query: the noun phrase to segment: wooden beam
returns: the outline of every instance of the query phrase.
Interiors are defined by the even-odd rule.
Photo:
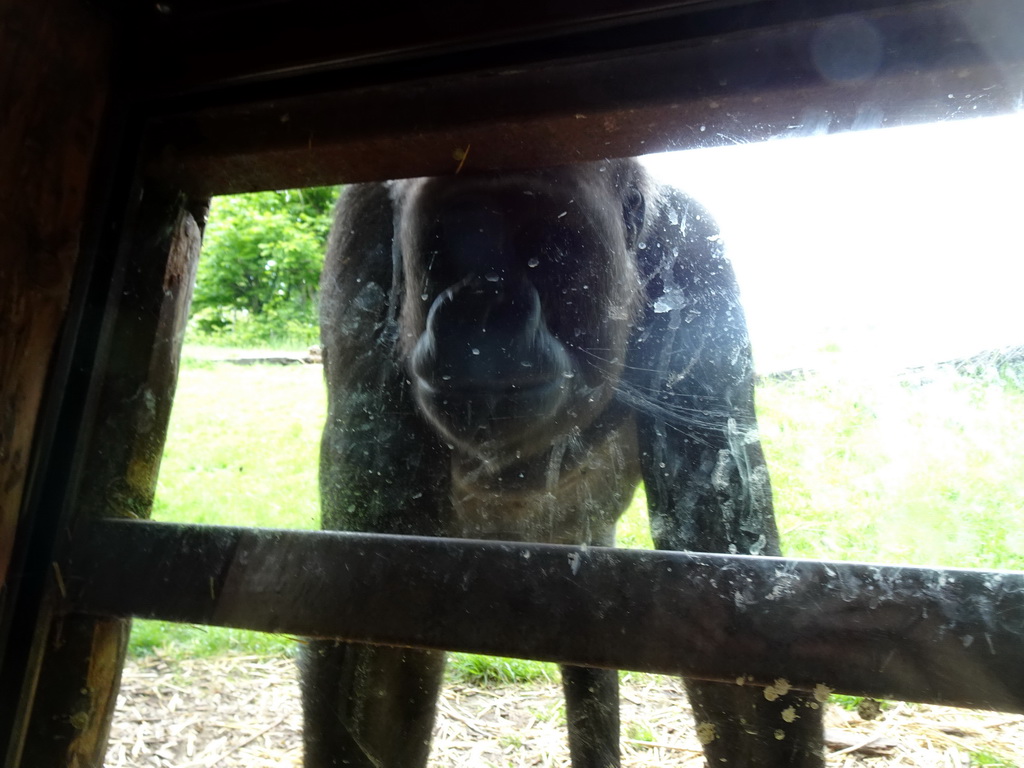
[[[109,616],[133,616],[397,645],[456,650],[684,675],[741,684],[770,685],[779,677],[801,689],[1024,712],[1024,574],[879,566],[845,563],[348,534],[104,521],[77,537],[69,561],[62,566],[69,592],[67,610]]]
[[[455,154],[469,149],[463,172],[532,167],[726,143],[995,114],[1016,109],[1024,82],[1024,49],[1007,41],[1024,34],[1024,18],[1002,0],[987,3],[985,14],[974,0],[950,0],[940,3],[898,4],[849,17],[799,19],[788,25],[763,25],[688,38],[704,28],[681,27],[675,41],[656,34],[657,26],[631,38],[631,47],[617,48],[605,37],[570,56],[524,44],[474,57],[408,52],[409,59],[347,63],[334,69],[233,86],[195,98],[169,102],[167,115],[155,117],[150,142],[150,171],[177,186],[203,195],[454,172],[460,163]]]
[[[200,103],[251,101],[254,95],[281,97],[298,93],[287,83],[322,84],[342,77],[365,84],[447,77],[474,72],[509,72],[520,68],[586,59],[615,58],[658,47],[714,41],[807,24],[820,25],[831,20],[874,19],[879,13],[907,17],[900,37],[888,41],[895,49],[913,43],[919,61],[941,59],[947,52],[931,37],[934,24],[954,15],[972,27],[958,44],[988,37],[991,31],[971,35],[986,26],[999,28],[1008,55],[1014,47],[1014,0],[796,0],[782,3],[769,0],[615,0],[497,0],[484,6],[470,0],[437,0],[427,5],[397,9],[387,5],[333,3],[322,0],[176,0],[173,5],[139,4],[128,17],[133,23],[124,43],[135,65],[121,76],[146,104],[173,103],[178,113]],[[718,61],[717,74],[733,75],[744,68],[744,63]],[[763,55],[748,63],[763,77]]]
[[[78,436],[79,480],[70,479],[69,501],[75,507],[65,516],[65,538],[75,539],[75,530],[98,517],[145,518],[150,514],[176,382],[181,348],[198,259],[206,204],[197,205],[179,193],[148,184],[133,218],[129,237],[120,247],[127,268],[116,286],[98,287],[111,292],[103,347],[111,353],[99,355],[94,404]],[[37,626],[20,628],[36,638],[22,674],[33,683],[24,685],[22,711],[29,713],[19,766],[102,766],[131,623],[124,618],[75,615],[55,617],[46,608],[59,601],[66,585],[57,563],[33,563],[33,568],[44,567],[50,579]],[[70,441],[77,439],[73,427],[63,436]],[[101,559],[111,559],[112,551],[94,554]]]
[[[201,94],[228,85],[257,83],[300,72],[316,72],[380,62],[426,59],[456,52],[465,65],[485,51],[526,42],[537,52],[554,40],[564,56],[573,53],[581,43],[571,42],[604,34],[612,39],[603,45],[627,46],[630,35],[625,30],[646,25],[675,34],[680,24],[713,9],[769,5],[761,0],[564,0],[498,0],[485,5],[469,0],[437,0],[429,4],[403,6],[399,14],[393,5],[334,3],[317,0],[178,0],[165,12],[151,4],[137,7],[131,42],[139,64],[138,73],[150,98]],[[847,0],[844,6],[878,6],[879,0]]]

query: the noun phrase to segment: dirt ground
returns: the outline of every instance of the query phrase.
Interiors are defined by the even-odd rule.
[[[169,663],[155,656],[126,665],[106,762],[107,768],[172,766],[182,768],[301,766],[301,718],[295,666],[291,660],[232,656]],[[1024,768],[1024,716],[896,703],[871,720],[835,705],[828,709],[829,768],[888,768],[898,766]],[[430,767],[570,768],[564,734],[564,714],[558,682],[481,688],[460,684],[448,685],[440,702]],[[631,675],[622,684],[622,747],[624,768],[701,767],[703,762],[679,681],[655,675]]]

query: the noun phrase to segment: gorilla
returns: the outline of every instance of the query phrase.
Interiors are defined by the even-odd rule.
[[[780,554],[768,474],[755,423],[751,353],[736,282],[714,222],[699,204],[675,188],[655,184],[636,158],[531,171],[414,179],[346,187],[339,202],[321,281],[321,325],[329,406],[321,447],[322,525],[333,530],[612,546],[616,523],[642,480],[646,489],[653,538],[659,549],[769,555]],[[302,660],[306,766],[425,767],[445,656],[440,652],[312,640]],[[795,691],[770,698],[756,687],[690,680],[686,685],[709,766],[823,766],[821,710],[810,695]],[[619,766],[617,672],[563,665],[570,755],[575,768]]]

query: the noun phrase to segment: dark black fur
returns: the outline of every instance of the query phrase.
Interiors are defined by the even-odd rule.
[[[779,554],[768,475],[757,434],[750,349],[736,285],[713,222],[697,203],[676,190],[653,184],[637,161],[625,160],[523,173],[428,179],[348,187],[339,205],[322,280],[322,333],[330,407],[320,455],[323,526],[330,529],[611,545],[616,522],[641,478],[646,486],[654,538],[660,549]],[[342,765],[412,768],[426,764],[443,654],[316,641],[303,659],[308,768]],[[688,681],[687,686],[711,766],[821,766],[821,709],[807,696],[792,693],[769,702],[759,688]],[[563,671],[571,756],[576,768],[618,766],[617,676],[611,671],[567,667]]]

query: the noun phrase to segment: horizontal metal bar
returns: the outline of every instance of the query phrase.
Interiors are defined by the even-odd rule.
[[[76,535],[69,560],[61,568],[70,611],[115,616],[133,616],[406,646],[469,651],[764,685],[784,677],[793,687],[896,699],[1024,712],[1024,577],[1023,573],[899,567],[818,561],[319,532],[176,525],[135,521],[103,521]]]

